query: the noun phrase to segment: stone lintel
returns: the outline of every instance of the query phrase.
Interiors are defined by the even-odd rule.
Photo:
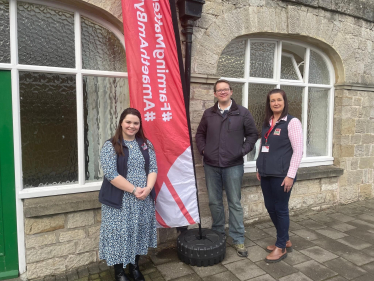
[[[325,178],[333,177],[337,177],[342,175],[344,171],[345,170],[331,165],[327,166],[323,166],[309,167],[299,168],[298,170],[297,177],[297,181],[306,180]],[[243,177],[243,187],[258,186],[260,185],[259,181],[257,180],[256,173],[246,173]]]
[[[374,85],[356,84],[335,84],[335,90],[346,90],[357,91],[374,92]]]
[[[191,83],[211,84],[213,84],[221,77],[216,76],[200,74],[191,74]]]
[[[98,191],[90,192],[73,194],[61,195],[46,197],[26,199],[24,201],[24,213],[25,217],[36,217],[55,214],[65,213],[86,210],[96,209],[102,207],[98,200]]]

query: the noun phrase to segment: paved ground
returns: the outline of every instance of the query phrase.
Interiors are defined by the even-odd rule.
[[[264,260],[267,254],[263,249],[270,244],[274,244],[275,230],[270,222],[254,224],[246,228],[246,239],[245,244],[249,253],[248,258],[239,258],[228,240],[227,245],[226,256],[222,263],[209,267],[197,267],[184,264],[177,257],[176,249],[167,249],[155,254],[150,254],[148,258],[143,259],[141,269],[147,280],[158,281],[164,280],[183,281],[203,280],[208,281],[234,281],[239,280],[262,281],[320,281],[324,280],[335,281],[353,280],[358,281],[374,281],[374,199],[370,199],[321,211],[311,212],[291,216],[290,236],[294,249],[285,260],[275,264],[267,264]],[[90,267],[70,276],[61,276],[57,278],[44,279],[45,281],[76,280],[115,280],[111,269],[103,265],[98,268],[96,264],[95,268]]]

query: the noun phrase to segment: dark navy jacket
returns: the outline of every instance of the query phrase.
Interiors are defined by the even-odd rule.
[[[99,194],[99,202],[106,205],[119,209],[122,207],[122,202],[124,191],[116,187],[109,182],[104,176],[103,182]],[[123,142],[122,146],[123,146],[124,157],[123,155],[117,155],[117,170],[120,175],[126,178],[127,174],[127,164],[129,155],[129,151],[127,146]],[[144,144],[143,140],[136,138],[136,140],[139,146],[143,156],[145,160],[145,169],[147,176],[149,173],[149,165],[150,161],[149,152],[149,148],[143,149],[142,145]],[[152,197],[155,198],[154,188],[153,187],[151,194]]]
[[[292,157],[293,151],[288,135],[288,124],[294,117],[290,115],[287,115],[287,121],[281,120],[274,126],[273,130],[269,134],[267,143],[269,146],[269,152],[262,152],[262,147],[260,148],[260,152],[256,164],[258,171],[261,176],[265,176],[286,177],[289,169],[290,163]],[[268,131],[270,129],[270,125],[266,126],[263,126],[261,136],[261,146],[265,146],[265,135]]]

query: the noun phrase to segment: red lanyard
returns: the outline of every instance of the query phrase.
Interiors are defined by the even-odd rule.
[[[267,132],[264,137],[265,137],[266,142],[264,143],[267,143],[268,137],[273,129],[275,125],[274,123],[273,125],[273,118],[271,119],[270,128]]]

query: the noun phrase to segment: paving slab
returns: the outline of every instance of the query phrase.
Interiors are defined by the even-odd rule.
[[[338,256],[318,246],[315,246],[299,251],[303,254],[321,263],[323,263],[329,260],[331,260],[337,258]]]
[[[329,214],[328,216],[333,219],[337,221],[345,222],[349,222],[350,221],[355,220],[355,218],[351,216],[349,216],[345,214],[337,212],[338,213]]]
[[[212,266],[204,267],[191,266],[191,268],[195,271],[198,276],[202,277],[202,278],[207,276],[212,275],[212,272],[217,273],[217,274],[223,272],[227,271],[227,268],[223,265],[220,263]]]
[[[324,263],[327,267],[336,272],[341,276],[349,280],[356,278],[367,273],[365,270],[342,258],[336,258],[338,259],[331,260]]]
[[[271,276],[268,274],[264,275],[263,275],[250,279],[250,281],[276,281],[276,279],[275,279]]]
[[[205,278],[202,279],[205,281],[240,281],[232,272],[228,271],[221,273],[205,277]]]
[[[179,259],[177,255],[177,250],[174,248],[170,248],[172,249],[165,249],[159,252],[150,254],[150,258],[152,261],[156,266],[162,264],[174,261],[179,261]]]
[[[370,222],[365,222],[367,221],[356,219],[358,220],[351,221],[348,223],[354,226],[359,227],[364,230],[367,230],[374,229],[374,224]]]
[[[253,241],[260,239],[262,239],[269,236],[269,234],[260,229],[256,227],[246,227],[245,230],[246,230],[245,235],[248,238]]]
[[[301,272],[297,272],[299,273],[296,273],[280,278],[279,281],[314,281],[302,273]]]
[[[193,274],[192,274],[184,276],[174,279],[172,280],[175,281],[201,281],[202,279],[195,273]]]
[[[330,227],[340,231],[343,232],[345,232],[349,230],[355,229],[356,227],[351,225],[347,223],[334,223],[330,225]]]
[[[339,239],[348,236],[348,235],[335,229],[331,228],[323,228],[325,229],[320,229],[314,230],[318,233],[333,239]]]
[[[371,272],[374,276],[374,262],[372,262],[367,264],[366,264],[362,266],[361,267],[361,268],[370,273]]]
[[[297,272],[298,270],[293,267],[282,261],[275,263],[270,264],[265,262],[266,261],[260,261],[255,264],[265,271],[274,278],[277,279]]]
[[[246,257],[252,261],[252,262],[256,262],[262,260],[264,260],[269,253],[265,251],[265,249],[257,245],[256,246],[250,247],[247,248],[248,252],[248,257]]]
[[[242,259],[246,259],[247,258],[239,257],[236,251],[233,247],[227,247],[226,250],[226,252],[224,260],[222,262],[223,265],[237,261]]]
[[[305,239],[310,241],[314,240],[319,239],[321,235],[312,230],[308,229],[302,229],[294,231],[293,232],[293,233]]]
[[[288,255],[286,259],[284,259],[284,262],[292,266],[306,261],[311,260],[311,258],[305,255],[294,249],[293,250],[290,254],[289,252]]]
[[[166,281],[170,280],[195,273],[191,267],[182,262],[170,262],[168,263],[162,264],[157,266],[157,268],[160,272]]]
[[[274,245],[276,241],[276,239],[274,237],[268,236],[266,238],[258,239],[260,240],[255,240],[255,243],[259,246],[264,249],[268,246],[270,245]]]
[[[246,260],[237,261],[232,263],[226,264],[225,263],[225,267],[235,275],[240,280],[245,280],[266,274],[262,269],[255,264],[246,259]]]
[[[373,281],[374,279],[372,274],[366,274],[364,275],[354,279],[353,281]]]
[[[333,219],[328,216],[323,214],[318,213],[320,214],[311,215],[309,218],[313,220],[321,223],[328,224],[334,222],[335,222],[337,221]]]
[[[302,229],[303,229],[305,228],[306,227],[296,222],[292,221],[290,221],[289,231],[297,230]]]
[[[372,246],[372,244],[366,242],[356,237],[349,236],[339,239],[335,240],[337,241],[355,249],[359,250],[363,250],[364,249]]]
[[[307,228],[315,230],[318,229],[324,228],[327,226],[325,225],[324,224],[311,219],[306,219],[308,220],[300,221],[299,224]]]
[[[314,246],[315,244],[311,241],[307,239],[305,239],[297,235],[294,236],[293,235],[291,241],[293,245],[293,249],[300,250],[308,248]]]
[[[371,246],[371,247],[363,249],[362,252],[363,252],[371,256],[374,256],[374,246]]]
[[[345,233],[349,235],[360,239],[366,242],[374,245],[374,235],[373,233],[361,228],[355,228],[357,229],[353,229],[346,232]]]
[[[322,281],[337,275],[337,273],[336,272],[332,270],[313,260],[312,260],[293,266],[305,275],[315,281]]]

